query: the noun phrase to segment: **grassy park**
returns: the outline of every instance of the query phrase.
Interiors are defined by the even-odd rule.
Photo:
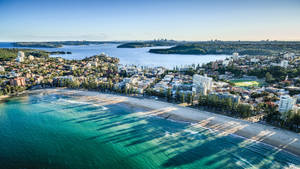
[[[229,82],[232,82],[235,86],[240,87],[247,87],[260,86],[261,83],[257,81],[245,80],[232,80]]]

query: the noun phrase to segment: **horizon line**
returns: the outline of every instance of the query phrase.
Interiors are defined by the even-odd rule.
[[[145,39],[146,40],[32,40],[16,41],[6,40],[8,41],[2,40],[0,40],[1,43],[7,42],[11,43],[16,42],[14,43],[21,42],[56,42],[77,41],[81,41],[98,42],[138,42],[151,41],[155,41],[156,39],[149,40]],[[256,40],[222,40],[218,39],[204,40],[182,40],[166,39],[169,41],[186,42],[204,42],[215,41],[232,42],[264,42],[262,41],[269,42],[300,42],[300,39],[290,40],[272,40],[268,39]],[[163,39],[157,39],[157,41],[161,40],[165,40]]]

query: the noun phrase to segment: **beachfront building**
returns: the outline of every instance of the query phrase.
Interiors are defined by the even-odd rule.
[[[17,58],[16,59],[17,62],[23,62],[25,57],[25,53],[23,51],[19,51],[18,54]]]
[[[193,84],[192,91],[197,94],[208,95],[206,94],[210,91],[212,91],[212,78],[208,77],[207,76],[207,75],[202,76],[197,74],[196,73],[193,77]]]
[[[159,82],[155,84],[153,89],[157,92],[164,91],[168,90],[167,89],[172,87],[170,83],[171,83],[174,77],[174,75],[172,74],[167,74],[169,75],[165,75],[163,79]]]
[[[26,85],[25,78],[23,77],[17,77],[13,79],[10,79],[10,85],[15,86],[25,86]]]
[[[287,68],[289,64],[287,60],[282,60],[280,64],[281,67]]]
[[[228,92],[221,93],[217,92],[213,92],[209,95],[214,95],[218,97],[220,99],[229,99],[233,102],[236,103],[240,103],[240,98],[242,98],[238,95],[235,95],[231,94]]]
[[[280,98],[279,107],[278,111],[282,113],[287,112],[290,110],[292,110],[296,102],[296,99],[288,95],[282,95]]]

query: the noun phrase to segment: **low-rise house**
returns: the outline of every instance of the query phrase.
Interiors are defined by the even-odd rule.
[[[30,55],[29,54],[28,58],[30,61],[34,60],[34,56]]]

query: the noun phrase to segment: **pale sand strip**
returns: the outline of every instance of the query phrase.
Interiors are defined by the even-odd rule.
[[[277,147],[279,152],[282,148],[283,149],[292,153],[300,156],[300,134],[299,134],[275,127],[258,123],[254,123],[217,114],[205,111],[201,111],[196,109],[184,107],[177,105],[165,102],[158,101],[150,99],[129,97],[110,94],[105,94],[97,92],[85,91],[79,90],[57,89],[48,89],[44,90],[39,90],[31,91],[31,93],[58,93],[77,96],[86,96],[82,98],[86,101],[91,100],[95,101],[99,100],[99,105],[106,105],[120,103],[125,103],[134,107],[140,107],[145,109],[145,111],[139,113],[142,115],[158,115],[163,117],[167,117],[176,120],[193,122],[195,126],[203,127],[212,129],[218,131],[220,136],[224,135],[233,134],[244,137],[248,138],[249,142],[253,140],[262,142]]]
[[[1,96],[0,97],[0,101],[5,99],[11,96],[5,95]]]

